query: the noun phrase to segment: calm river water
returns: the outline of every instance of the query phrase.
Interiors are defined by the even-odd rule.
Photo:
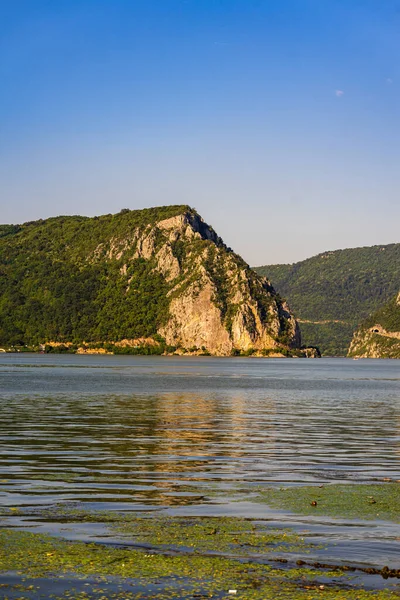
[[[312,535],[336,540],[329,554],[366,563],[383,564],[398,562],[400,527],[378,522],[346,528],[346,522],[296,517],[252,503],[250,499],[232,500],[236,490],[270,485],[325,484],[332,482],[375,482],[385,477],[400,479],[400,362],[394,361],[331,359],[309,360],[142,357],[0,354],[0,506],[27,509],[60,503],[76,503],[92,508],[135,510],[159,510],[166,506],[170,512],[186,514],[234,514],[268,518],[274,523],[287,524]],[[83,538],[97,535],[95,531],[77,527],[69,535]],[[10,517],[6,524],[21,524],[23,517]],[[36,526],[51,529],[51,522]]]

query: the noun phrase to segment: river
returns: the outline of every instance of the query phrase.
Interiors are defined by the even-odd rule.
[[[19,526],[28,522],[38,530],[61,534],[56,522],[32,517],[32,510],[63,504],[91,509],[136,511],[163,510],[176,515],[233,515],[267,519],[276,526],[290,526],[313,539],[329,541],[324,557],[356,563],[379,565],[398,563],[400,526],[378,520],[369,523],[300,516],[287,511],[272,509],[253,501],[251,495],[265,486],[329,485],[333,483],[373,483],[385,479],[400,480],[400,365],[397,360],[287,359],[46,355],[22,354],[0,354],[0,508],[18,510],[19,514],[3,513],[1,526]],[[103,539],[105,531],[77,523],[66,535],[71,539]]]

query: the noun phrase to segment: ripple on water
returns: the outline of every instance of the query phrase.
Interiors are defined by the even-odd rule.
[[[189,514],[235,514],[239,509],[245,516],[266,517],[300,529],[308,524],[309,536],[329,540],[329,558],[341,556],[363,562],[393,561],[400,533],[395,525],[386,528],[376,523],[368,525],[376,542],[361,524],[338,523],[296,517],[287,513],[268,512],[254,503],[235,504],[233,497],[238,488],[245,486],[250,492],[259,485],[290,485],[353,482],[368,483],[385,478],[400,479],[400,380],[396,361],[296,360],[55,356],[41,355],[0,355],[0,401],[2,421],[0,431],[0,507],[28,507],[75,503],[91,507],[134,510],[167,508]]]

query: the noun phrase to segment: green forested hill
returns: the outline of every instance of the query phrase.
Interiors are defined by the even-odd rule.
[[[400,244],[357,248],[327,252],[292,265],[269,265],[255,268],[259,274],[268,276],[277,291],[285,297],[300,322],[303,341],[306,345],[317,345],[324,355],[346,355],[354,331],[359,323],[388,301],[397,293],[400,286]]]
[[[389,333],[400,333],[400,296],[398,295],[392,299],[383,306],[369,316],[362,324],[364,328],[373,327],[378,324]]]
[[[0,225],[0,346],[36,346],[44,343],[56,349],[59,344],[93,349],[86,344],[96,344],[108,349],[154,349],[158,343],[157,353],[167,347],[185,351],[201,351],[221,355],[244,352],[251,353],[287,352],[301,345],[297,323],[280,297],[267,281],[257,275],[243,260],[224,244],[211,227],[204,222],[194,209],[187,206],[168,206],[135,211],[125,209],[116,214],[97,217],[63,216],[17,225]]]
[[[97,260],[96,252],[102,252],[102,244],[108,244],[111,239],[129,239],[134,231],[189,210],[188,206],[172,206],[136,211],[122,211],[116,215],[107,215],[91,218],[79,216],[63,216],[16,225],[0,225],[0,344],[36,344],[46,340],[67,341],[110,339],[120,339],[122,335],[129,337],[147,336],[156,333],[157,327],[164,319],[167,311],[166,286],[164,278],[159,273],[153,273],[154,261],[134,260],[131,265],[131,289],[135,289],[135,293],[125,294],[126,276],[120,273],[119,261]],[[128,251],[129,258],[133,256],[136,247],[132,244]]]
[[[397,295],[372,314],[360,325],[353,338],[350,348],[349,355],[353,356],[379,358],[400,358],[400,294]]]

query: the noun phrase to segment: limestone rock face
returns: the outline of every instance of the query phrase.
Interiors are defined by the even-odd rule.
[[[156,255],[157,264],[157,268],[160,273],[163,274],[167,281],[172,281],[178,277],[180,273],[180,269],[179,262],[173,254],[171,245],[167,241],[167,243],[163,245]]]
[[[199,349],[205,349],[213,355],[229,355],[233,346],[229,334],[222,321],[220,311],[213,301],[214,289],[210,282],[204,282],[201,286],[194,284],[187,289],[182,295],[172,299],[170,306],[170,317],[166,325],[160,328],[159,332],[166,340],[167,344],[188,349],[194,348]]]
[[[214,231],[196,214],[187,213],[158,223],[156,227],[165,233],[171,245],[181,243],[180,272],[175,264],[170,270],[165,264],[157,267],[164,272],[168,271],[172,287],[169,293],[171,300],[168,321],[160,327],[159,332],[169,345],[202,349],[216,355],[228,355],[235,351],[262,351],[284,346],[290,348],[299,348],[301,343],[299,327],[288,307],[275,292],[268,280],[257,276],[242,259],[226,247]]]

